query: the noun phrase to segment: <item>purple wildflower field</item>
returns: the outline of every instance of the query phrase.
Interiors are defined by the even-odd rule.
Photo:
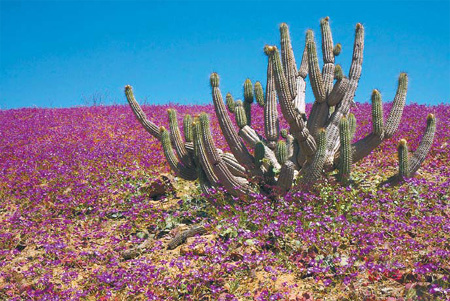
[[[0,299],[9,300],[316,300],[320,299],[371,300],[444,300],[450,298],[450,137],[450,105],[425,106],[413,104],[406,106],[397,133],[354,167],[352,187],[341,187],[330,176],[309,192],[295,191],[274,202],[258,195],[251,195],[245,201],[227,202],[230,198],[222,190],[206,195],[201,194],[195,182],[187,182],[172,176],[159,142],[143,129],[128,106],[104,106],[57,109],[32,108],[0,111]],[[415,150],[425,127],[428,113],[436,114],[437,128],[433,147],[417,175],[398,186],[380,185],[397,171],[397,143],[402,138],[407,139],[411,150]],[[184,114],[210,113],[216,146],[227,149],[212,106],[170,106],[177,110],[180,125]],[[189,238],[186,243],[172,250],[167,250],[167,244],[182,228],[204,222],[208,231],[206,235]],[[358,122],[355,140],[371,131],[371,104],[359,104],[352,110]],[[157,199],[149,197],[147,187],[162,174],[169,176],[176,189]],[[142,106],[148,118],[159,125],[168,126],[166,106]],[[148,248],[136,257],[125,260],[121,254],[145,241],[149,242]],[[263,115],[261,107],[253,106],[253,127],[263,133]],[[386,104],[383,112],[389,112],[391,104]]]

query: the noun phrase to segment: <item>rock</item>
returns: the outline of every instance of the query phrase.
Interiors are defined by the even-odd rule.
[[[163,174],[158,177],[154,179],[140,188],[140,191],[146,194],[149,198],[158,199],[170,193],[174,193],[174,188],[173,183],[172,185],[173,180],[172,176],[168,175],[163,175]]]

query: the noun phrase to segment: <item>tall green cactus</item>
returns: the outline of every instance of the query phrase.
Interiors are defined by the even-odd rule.
[[[250,127],[251,123],[251,104],[252,104],[254,100],[253,87],[252,83],[250,79],[246,79],[244,83],[244,101],[243,105],[245,110],[247,121],[247,123]]]
[[[339,164],[338,169],[339,167],[339,173],[338,178],[340,182],[344,185],[348,184],[350,179],[352,159],[351,146],[351,133],[350,124],[349,120],[345,117],[341,119],[339,130],[340,128],[340,149]]]
[[[258,81],[257,81],[254,86],[254,94],[257,102],[260,107],[264,107],[265,103],[264,99],[264,95],[263,88],[260,82]]]
[[[378,90],[374,89],[372,95],[372,117],[373,133],[378,136],[382,136],[384,132],[384,128],[383,111],[382,105],[381,96]]]
[[[235,114],[236,120],[238,127],[242,129],[243,127],[247,125],[247,117],[246,112],[243,106],[241,104],[239,107],[239,105],[235,107]]]
[[[263,163],[263,159],[265,158],[265,148],[263,143],[262,142],[258,142],[255,146],[255,151],[254,155],[255,159],[255,164],[257,168],[261,168],[261,167]]]
[[[187,142],[192,142],[193,140],[192,119],[191,115],[187,114],[186,114],[183,119],[183,128],[185,140]]]
[[[287,161],[288,157],[288,153],[286,143],[284,140],[279,140],[277,144],[275,152],[278,162],[282,165]]]
[[[397,149],[398,149],[399,169],[398,173],[399,175],[402,179],[410,177],[409,176],[409,160],[408,156],[409,154],[408,149],[407,142],[405,139],[401,139],[398,145]]]
[[[348,116],[349,125],[350,129],[350,141],[352,141],[355,133],[356,131],[356,118],[354,114],[352,113],[351,112]]]

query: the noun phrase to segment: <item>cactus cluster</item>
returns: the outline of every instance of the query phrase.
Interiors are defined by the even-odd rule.
[[[352,143],[356,127],[356,118],[349,110],[355,105],[354,97],[361,74],[364,48],[364,28],[359,22],[356,26],[351,65],[347,77],[335,60],[342,50],[341,44],[334,44],[328,17],[321,19],[322,53],[323,67],[320,66],[313,30],[306,31],[306,41],[299,69],[296,64],[288,26],[284,23],[280,25],[281,51],[275,46],[265,45],[264,51],[268,58],[265,94],[260,81],[254,84],[247,78],[244,83],[243,100],[234,100],[231,94],[227,93],[225,105],[219,88],[220,82],[217,72],[210,75],[210,81],[214,106],[223,135],[232,153],[227,153],[215,147],[209,126],[209,117],[204,112],[195,118],[186,115],[183,122],[184,142],[177,124],[176,111],[168,110],[170,132],[148,120],[133,95],[131,86],[126,86],[125,93],[128,101],[137,118],[147,131],[161,141],[167,161],[178,176],[188,180],[198,179],[203,190],[219,186],[224,187],[229,193],[239,197],[254,192],[284,194],[295,186],[310,187],[320,180],[325,171],[338,170],[337,179],[344,185],[351,183],[351,166],[366,156],[384,140],[393,136],[399,125],[405,104],[408,80],[407,73],[400,73],[397,91],[388,118],[384,121],[381,94],[377,89],[372,92],[372,132],[362,139]],[[411,178],[424,160],[432,144],[436,126],[435,115],[429,114],[426,131],[416,152],[409,158],[407,143],[402,139],[398,144],[399,171],[395,179]],[[258,105],[264,108],[264,138],[252,128],[251,106],[255,98]],[[308,117],[305,111],[305,88],[307,75],[311,84],[315,100]],[[280,130],[277,99],[289,128]],[[233,125],[230,115],[234,115],[238,129]]]

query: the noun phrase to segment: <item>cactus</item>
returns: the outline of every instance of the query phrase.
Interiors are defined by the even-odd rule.
[[[135,99],[131,86],[125,86],[126,98],[137,119],[148,132],[162,143],[164,153],[171,168],[179,176],[189,180],[199,179],[201,190],[207,192],[209,187],[223,187],[232,195],[243,198],[256,191],[271,195],[283,194],[289,191],[299,174],[298,184],[307,188],[319,181],[324,171],[338,170],[338,178],[345,186],[349,183],[351,166],[366,156],[386,139],[392,137],[398,128],[406,101],[408,78],[405,73],[401,73],[398,80],[398,86],[392,107],[385,121],[383,117],[381,94],[375,89],[372,94],[372,132],[352,144],[356,128],[356,120],[350,109],[355,105],[354,98],[361,74],[364,48],[364,27],[358,23],[355,29],[352,57],[349,72],[345,75],[340,65],[335,64],[335,58],[341,53],[342,45],[333,43],[329,17],[320,20],[323,66],[320,68],[316,44],[312,30],[307,31],[300,65],[297,69],[288,26],[284,23],[280,24],[281,54],[276,46],[265,45],[264,51],[267,56],[267,78],[265,93],[260,82],[256,82],[254,88],[248,78],[244,84],[244,101],[234,101],[231,94],[227,93],[225,106],[219,86],[220,82],[217,72],[210,75],[210,82],[215,112],[223,135],[232,153],[225,153],[215,147],[209,126],[209,117],[203,113],[193,122],[189,114],[183,118],[184,142],[179,131],[175,110],[169,110],[170,133],[149,120]],[[399,155],[399,172],[395,177],[400,180],[413,176],[421,166],[432,146],[436,127],[436,119],[432,113],[427,117],[427,127],[417,150],[409,156],[406,141],[401,140],[398,147]],[[255,96],[259,106],[264,106],[264,138],[251,125],[251,105]],[[305,106],[305,80],[308,74],[315,99],[310,115],[306,117]],[[290,128],[280,131],[277,104],[278,98],[282,114]],[[233,124],[227,111],[234,113],[239,131]],[[246,145],[254,149],[254,156],[249,151]],[[286,140],[279,140],[279,135]]]
[[[426,156],[429,152],[433,143],[435,133],[436,129],[436,119],[433,113],[427,116],[427,125],[424,134],[418,147],[414,153],[410,161],[409,168],[409,172],[408,174],[410,177],[414,175],[420,167],[424,160]]]
[[[264,95],[263,88],[260,82],[258,81],[257,81],[254,86],[254,94],[257,102],[260,107],[264,107],[265,102],[264,99]]]
[[[251,125],[251,104],[253,103],[254,99],[252,81],[251,83],[250,79],[246,79],[244,83],[244,106],[247,122],[248,125]]]
[[[284,140],[279,140],[281,141],[278,141],[275,152],[278,162],[282,165],[287,161],[288,157],[288,153],[286,143]]]
[[[317,149],[312,159],[307,161],[301,170],[302,180],[301,178],[301,183],[308,186],[314,184],[321,176],[325,161],[326,147],[326,129],[322,128],[318,130]]]
[[[346,117],[342,117],[340,124],[340,145],[339,168],[339,172],[338,179],[343,185],[347,185],[350,179],[351,167],[352,162],[351,145],[351,133],[350,122]]]
[[[193,140],[192,123],[192,119],[191,115],[187,114],[186,114],[183,119],[183,128],[185,140],[187,142],[192,142]]]
[[[174,154],[169,133],[164,127],[160,127],[160,132],[161,142],[165,156],[172,170],[174,170],[177,175],[187,180],[195,180],[197,177],[195,169],[185,167],[178,159]]]
[[[341,53],[342,49],[342,45],[339,43],[337,43],[334,48],[333,51],[333,53],[335,57],[339,55]]]
[[[373,130],[372,130],[374,134],[381,137],[383,135],[384,129],[383,110],[382,105],[381,96],[378,90],[373,90],[372,97],[372,120]]]
[[[401,139],[399,143],[397,148],[398,152],[399,168],[398,174],[400,178],[404,179],[409,177],[409,162],[408,153],[409,155],[408,149],[407,142],[405,139]]]
[[[335,67],[334,75],[334,79],[336,79],[338,81],[342,80],[344,76],[343,73],[341,66],[338,63]],[[338,45],[340,45],[339,43]]]
[[[247,125],[247,116],[245,110],[243,106],[236,106],[235,109],[235,116],[238,127],[242,129],[243,127]]]
[[[172,109],[167,110],[169,117],[170,137],[175,148],[177,154],[184,166],[188,167],[189,168],[193,166],[192,160],[187,151],[182,140],[180,131],[178,127],[177,116],[176,111]]]
[[[262,164],[263,164],[263,160],[265,156],[265,148],[263,143],[262,142],[258,142],[255,146],[255,154],[254,152],[255,160],[255,164],[257,168],[261,168]]]
[[[350,129],[350,142],[352,141],[356,130],[356,119],[353,113],[350,113],[348,116],[349,125]]]
[[[234,100],[231,94],[229,93],[227,93],[226,96],[226,104],[228,109],[230,113],[235,113],[235,107],[236,105]]]

